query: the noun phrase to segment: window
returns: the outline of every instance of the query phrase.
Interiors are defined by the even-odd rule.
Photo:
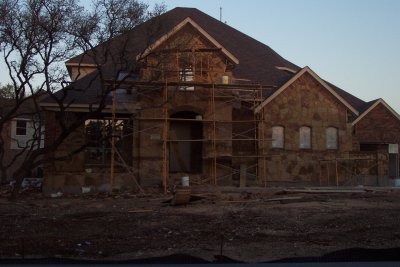
[[[85,123],[86,145],[85,152],[85,163],[92,165],[106,165],[110,164],[111,158],[111,148],[112,126],[112,121],[109,119],[101,119],[97,120],[87,120]],[[119,161],[120,154],[126,163],[130,161],[132,144],[128,143],[132,141],[132,126],[131,121],[123,119],[117,119],[115,127],[115,146],[118,152],[116,155],[116,161]]]
[[[187,67],[181,68],[180,69],[179,73],[180,81],[185,82],[189,82],[194,81],[194,75],[193,70],[191,66]],[[180,86],[180,90],[188,91],[192,91],[194,90],[194,86]]]
[[[337,149],[338,147],[338,129],[334,127],[328,127],[326,130],[326,148],[329,149]]]
[[[280,126],[273,126],[272,129],[272,148],[284,148],[284,127]]]
[[[23,120],[17,120],[16,123],[16,128],[15,132],[17,136],[25,136],[27,133],[27,121]]]
[[[301,126],[299,130],[299,147],[302,149],[310,149],[311,147],[311,128],[306,126]]]

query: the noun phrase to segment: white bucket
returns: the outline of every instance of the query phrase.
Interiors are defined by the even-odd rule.
[[[82,187],[82,194],[89,193],[91,191],[91,187]]]
[[[189,176],[183,176],[181,179],[181,183],[183,187],[189,187]]]

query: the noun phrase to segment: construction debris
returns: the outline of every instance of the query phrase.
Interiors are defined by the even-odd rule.
[[[363,189],[342,189],[336,188],[338,189],[285,189],[284,188],[283,193],[289,194],[294,193],[298,193],[317,194],[338,193],[364,193],[367,191]]]
[[[185,188],[181,187],[183,188],[176,188],[174,191],[174,195],[171,201],[171,205],[175,206],[178,205],[186,205],[189,203],[191,196],[191,189],[186,187]]]

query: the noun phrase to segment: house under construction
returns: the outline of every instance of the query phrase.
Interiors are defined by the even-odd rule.
[[[46,167],[44,187],[66,191],[87,186],[101,187],[105,185],[138,187],[161,186],[165,192],[169,186],[179,183],[182,177],[189,176],[191,184],[248,186],[303,185],[332,186],[353,185],[390,185],[399,174],[400,116],[382,99],[365,102],[324,80],[308,67],[301,68],[287,61],[267,46],[196,9],[176,8],[139,26],[88,53],[80,55],[66,62],[73,83],[58,93],[68,105],[68,111],[71,118],[82,115],[97,103],[105,88],[112,88],[112,93],[107,96],[107,104],[101,115],[88,119],[81,128],[70,135],[59,150],[52,153],[63,155],[84,145],[85,149],[64,161],[57,161]],[[48,98],[40,104],[46,111],[46,141],[50,143],[57,133],[57,105]],[[100,70],[91,56],[100,54],[108,49],[111,51]]]

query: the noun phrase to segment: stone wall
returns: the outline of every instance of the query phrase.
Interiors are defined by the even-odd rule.
[[[226,99],[216,99],[215,115],[211,113],[210,99],[213,88],[202,88],[194,85],[194,90],[183,91],[179,86],[168,86],[168,98],[165,104],[162,86],[158,87],[138,87],[137,89],[137,104],[141,108],[136,116],[134,124],[135,131],[132,137],[132,161],[127,163],[133,166],[135,178],[144,186],[161,186],[163,157],[162,151],[163,137],[163,107],[167,109],[169,117],[176,112],[185,111],[194,112],[201,116],[204,141],[202,147],[202,172],[197,174],[190,174],[200,180],[205,180],[210,178],[213,155],[212,140],[212,120],[223,121],[230,121],[232,117],[231,105],[224,103]],[[217,83],[222,83],[222,76],[232,77],[232,63],[227,60],[225,55],[191,25],[186,25],[179,32],[172,36],[144,59],[140,75],[141,81],[165,81],[180,82],[179,69],[189,64],[192,68],[194,82]],[[79,153],[62,162],[58,162],[47,168],[46,177],[52,177],[47,183],[53,187],[64,185],[76,184],[80,186],[91,184],[105,183],[107,175],[107,170],[88,169],[84,162],[84,153]],[[217,123],[215,139],[220,140],[215,143],[218,157],[230,157],[232,153],[232,126],[226,123]],[[81,145],[84,137],[83,127],[72,134],[57,151],[59,155],[67,152]],[[217,168],[218,184],[231,184],[230,160],[219,160],[220,163],[229,167],[220,166]],[[54,126],[55,114],[49,114],[49,133],[45,138],[50,141],[60,131]],[[171,173],[169,182],[173,184],[185,173]],[[90,73],[89,69],[82,69],[83,74]],[[73,69],[73,77],[76,77],[76,69]],[[97,179],[93,180],[94,173],[98,175]],[[168,130],[167,140],[171,137]]]
[[[158,105],[160,92],[155,91],[142,97],[142,109],[138,116],[138,130],[140,133],[137,137],[137,147],[135,149],[139,152],[134,164],[139,166],[139,175],[141,183],[148,186],[156,186],[161,184],[162,178],[162,168],[163,156],[162,158],[163,129],[164,125],[162,120],[163,116],[163,110],[162,105]],[[194,175],[200,180],[210,178],[210,163],[213,157],[213,152],[211,140],[211,133],[213,125],[211,121],[214,119],[217,121],[231,121],[231,106],[217,100],[215,110],[216,110],[215,117],[211,112],[209,98],[209,88],[205,88],[195,87],[194,91],[181,91],[175,87],[169,87],[168,91],[169,99],[166,105],[168,112],[168,118],[176,112],[185,111],[189,111],[194,112],[201,116],[203,133],[202,152],[202,173]],[[231,125],[219,124],[216,128],[216,139],[220,140],[216,144],[217,155],[230,157],[232,153],[231,148]],[[226,177],[227,171],[222,168],[218,168],[218,176],[223,176],[221,183],[230,183],[230,177]],[[176,175],[171,174],[170,184],[177,183],[180,176],[188,174],[181,173]],[[168,131],[167,139],[173,139]]]
[[[262,111],[264,114],[264,148],[261,147],[263,143],[260,143],[260,149],[264,151],[265,159],[264,165],[261,158],[259,167],[266,166],[266,170],[259,170],[260,175],[266,176],[262,180],[278,182],[293,182],[311,184],[318,184],[320,179],[320,169],[321,161],[326,160],[331,160],[335,158],[343,158],[352,148],[352,133],[351,124],[347,122],[347,114],[346,107],[317,81],[309,74],[305,73],[272,101],[266,105]],[[280,126],[284,127],[284,148],[271,148],[272,130],[272,126]],[[299,149],[299,128],[303,126],[307,126],[311,128],[311,149]],[[326,131],[327,127],[334,127],[338,129],[338,149],[326,149]]]
[[[78,129],[71,133],[63,142],[56,151],[48,154],[49,162],[45,167],[44,172],[45,178],[43,184],[43,189],[45,193],[59,191],[63,192],[78,193],[82,192],[82,187],[90,187],[94,190],[100,190],[107,191],[110,180],[110,164],[102,166],[89,165],[85,163],[85,152],[71,153],[75,150],[82,148],[85,144],[85,128],[82,124]],[[46,127],[45,146],[51,145],[61,133],[57,120],[58,113],[49,111],[45,113],[46,123]],[[116,166],[113,184],[116,187],[126,186],[131,187],[135,187],[134,179],[135,175],[128,172],[122,166]],[[72,121],[81,114],[77,113],[69,113],[68,116]],[[64,157],[68,157],[63,160],[52,161],[54,157]],[[132,145],[132,142],[128,142],[128,144]],[[131,135],[129,138],[133,138]]]

